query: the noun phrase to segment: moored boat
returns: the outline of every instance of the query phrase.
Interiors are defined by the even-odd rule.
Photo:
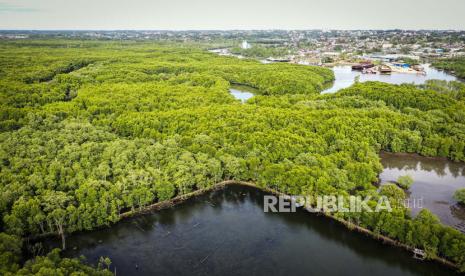
[[[391,74],[392,72],[392,71],[391,67],[390,67],[386,65],[380,65],[378,69],[381,74]]]
[[[369,62],[362,62],[358,64],[352,66],[352,70],[356,70],[361,71],[365,69],[371,68],[375,66],[373,63]]]

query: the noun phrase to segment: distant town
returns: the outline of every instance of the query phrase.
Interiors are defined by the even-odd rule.
[[[441,31],[435,30],[261,30],[215,31],[211,30],[199,31],[165,31],[161,30],[133,31],[113,31],[0,31],[0,39],[53,38],[95,40],[122,40],[179,42],[196,44],[220,55],[235,56],[239,58],[255,58],[265,63],[274,62],[287,62],[305,65],[311,65],[332,67],[336,65],[350,65],[354,69],[369,74],[398,72],[403,73],[424,73],[421,64],[441,58],[455,58],[465,56],[465,31],[445,30]]]
[[[260,59],[263,63],[274,62],[287,62],[300,64],[332,67],[336,65],[351,65],[354,70],[358,70],[370,74],[380,73],[387,74],[392,72],[403,73],[425,73],[420,64],[442,58],[455,58],[465,56],[465,32],[449,31],[413,31],[394,30],[390,31],[298,31],[278,32],[281,36],[261,38],[251,36],[249,40],[245,40],[232,47],[214,49],[210,51],[223,55],[231,55],[240,58],[252,57]]]

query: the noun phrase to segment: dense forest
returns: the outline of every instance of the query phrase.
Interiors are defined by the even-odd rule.
[[[0,95],[1,99],[0,144],[0,229],[0,274],[17,273],[21,274],[79,270],[89,274],[106,274],[105,265],[94,268],[86,267],[81,260],[61,259],[57,250],[23,263],[20,247],[27,247],[26,238],[53,234],[61,236],[65,248],[67,234],[109,225],[118,221],[121,213],[137,210],[149,204],[210,186],[223,180],[233,179],[253,182],[260,186],[296,195],[373,195],[372,205],[381,194],[396,200],[406,198],[405,191],[388,184],[380,190],[374,185],[382,168],[378,155],[379,151],[418,153],[427,156],[443,156],[455,161],[465,161],[465,87],[462,83],[430,82],[422,86],[385,84],[376,82],[358,83],[335,94],[319,94],[334,79],[330,69],[289,64],[262,64],[256,61],[217,56],[196,47],[136,42],[117,42],[42,40],[0,43]],[[414,218],[404,206],[396,205],[393,212],[367,213],[334,213],[337,217],[427,251],[430,256],[441,256],[458,264],[465,271],[465,235],[443,224],[426,209]],[[244,104],[228,93],[230,84],[242,84],[256,88],[259,93]]]
[[[230,51],[234,54],[241,55],[245,57],[261,58],[278,57],[284,57],[294,52],[289,49],[285,47],[281,47],[277,46],[275,47],[257,46],[253,46],[245,49],[238,47],[232,47]]]

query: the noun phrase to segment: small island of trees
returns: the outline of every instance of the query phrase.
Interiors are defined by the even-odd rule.
[[[460,204],[465,205],[465,189],[461,189],[457,190],[454,194],[454,199],[458,201],[459,203]]]

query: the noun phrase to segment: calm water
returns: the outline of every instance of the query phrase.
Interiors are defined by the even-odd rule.
[[[448,161],[443,159],[422,157],[417,155],[400,155],[385,153],[381,153],[381,159],[384,169],[380,176],[380,182],[395,181],[399,176],[408,174],[415,180],[408,192],[411,199],[422,199],[422,206],[428,209],[438,216],[443,223],[454,227],[465,233],[465,208],[457,204],[453,197],[454,192],[460,188],[465,188],[465,164]],[[422,209],[419,208],[412,208],[412,214],[415,215]]]
[[[231,85],[231,87],[229,90],[232,95],[237,99],[241,100],[242,103],[246,102],[249,99],[254,96],[254,93],[255,89],[251,87],[243,85]]]
[[[414,260],[409,252],[382,244],[361,234],[350,231],[332,220],[301,211],[294,213],[263,213],[263,192],[249,187],[232,186],[190,200],[174,208],[123,221],[110,228],[68,237],[69,250],[65,253],[70,256],[85,255],[90,263],[96,263],[99,256],[109,256],[112,260],[112,270],[116,267],[117,275],[450,275],[454,273],[443,266],[430,262]]]
[[[346,88],[352,85],[356,76],[360,76],[360,82],[371,81],[378,81],[395,84],[407,83],[422,84],[427,80],[431,79],[435,79],[451,81],[456,80],[456,77],[431,67],[427,64],[423,64],[424,70],[425,68],[426,75],[413,74],[407,73],[393,73],[389,75],[373,74],[363,74],[359,71],[352,71],[351,66],[336,66],[332,69],[335,75],[335,79],[334,84],[331,88],[325,90],[321,93],[333,93],[343,88]]]

